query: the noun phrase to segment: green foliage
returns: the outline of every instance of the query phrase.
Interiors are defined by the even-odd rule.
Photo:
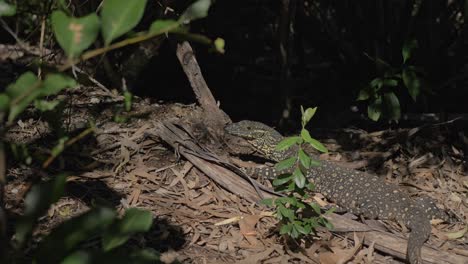
[[[157,252],[146,249],[127,252],[122,250],[122,246],[135,234],[148,231],[152,225],[152,216],[150,212],[134,208],[128,209],[122,218],[118,218],[114,210],[103,207],[98,207],[90,210],[82,215],[62,223],[43,239],[37,248],[32,254],[35,263],[158,263],[159,256]],[[35,185],[27,195],[25,201],[25,212],[16,223],[15,243],[14,248],[17,252],[10,255],[21,258],[22,254],[22,249],[28,242],[33,229],[38,219],[44,215],[52,204],[58,201],[64,192],[66,181],[66,175],[59,175],[50,181]],[[81,246],[83,242],[96,238],[101,238],[103,248],[83,250]],[[9,260],[14,263],[14,258]]]
[[[225,40],[221,38],[216,38],[214,42],[215,50],[222,54],[226,53],[225,52],[225,48],[224,50],[225,44]]]
[[[99,17],[93,13],[81,18],[68,17],[63,11],[54,11],[51,17],[52,27],[57,40],[60,45],[64,50],[68,57],[73,58],[77,57],[95,41],[98,35],[100,22]]]
[[[120,220],[114,211],[108,208],[97,207],[80,216],[64,222],[43,239],[35,251],[27,253],[34,258],[34,263],[159,263],[159,254],[152,250],[146,249],[127,252],[121,248],[134,234],[148,231],[152,224],[152,216],[150,212],[133,208],[126,211]],[[77,62],[77,58],[85,60],[109,51],[113,41],[132,30],[142,18],[147,0],[126,1],[122,0],[105,0],[99,15],[92,13],[79,18],[73,17],[67,9],[68,2],[59,0],[46,7],[59,6],[62,10],[53,11],[49,19],[57,41],[70,60],[70,66]],[[64,89],[76,86],[76,81],[64,74],[50,73],[41,79],[31,72],[25,72],[0,95],[0,120],[2,129],[6,121],[6,130],[23,111],[32,103],[39,110],[52,115],[56,121],[61,119],[56,112],[63,104],[58,100],[48,101],[46,97],[57,94]],[[26,197],[24,214],[17,222],[12,255],[7,257],[11,260],[25,256],[21,249],[28,243],[37,220],[46,213],[51,204],[56,202],[64,192],[66,177],[61,175],[48,182],[34,186]],[[148,31],[133,38],[124,40],[116,45],[112,49],[121,47],[171,32],[210,43],[219,51],[224,51],[224,40],[218,38],[214,43],[206,37],[189,34],[184,24],[191,21],[205,17],[211,4],[211,0],[198,0],[188,7],[178,20],[155,20]],[[70,142],[67,136],[61,136],[52,151],[48,161],[60,155]],[[15,14],[17,8],[0,0],[0,16],[10,16]],[[87,250],[81,248],[82,243],[100,237],[102,244],[101,249]],[[96,40],[101,30],[105,47],[83,54]],[[14,147],[12,152],[31,159],[25,145]],[[124,105],[126,111],[131,111],[132,94],[126,91]],[[41,5],[42,1],[33,4]],[[66,70],[68,66],[60,69]]]
[[[52,15],[52,24],[54,32],[58,42],[70,58],[76,58],[95,41],[100,29],[106,48],[99,51],[90,51],[86,57],[89,58],[106,51],[111,50],[110,45],[114,40],[132,30],[140,21],[143,15],[147,0],[135,0],[131,1],[119,0],[106,0],[103,5],[100,17],[94,13],[81,18],[68,17],[63,11],[55,11]],[[219,39],[214,43],[209,39],[188,33],[182,24],[205,17],[211,4],[211,0],[198,0],[188,7],[186,11],[180,16],[178,20],[157,20],[152,23],[148,31],[133,38],[121,41],[119,44],[111,48],[121,47],[153,37],[171,32],[177,33],[192,39],[196,39],[210,43],[218,52],[224,52],[224,42]]]
[[[95,208],[82,215],[65,222],[56,228],[46,237],[38,248],[35,257],[38,263],[43,263],[47,262],[52,263],[57,263],[71,253],[82,242],[92,237],[102,234],[113,222],[116,216],[115,212],[113,210],[106,208]]]
[[[383,97],[379,96],[368,105],[368,116],[371,120],[376,121],[378,121],[380,118],[382,111],[381,112],[382,106],[382,98]]]
[[[32,162],[32,158],[29,152],[29,151],[28,147],[24,144],[9,144],[10,149],[14,159],[17,161],[23,162],[25,164],[30,165]]]
[[[90,264],[109,263],[118,264],[137,263],[135,264],[144,263],[152,264],[157,263],[161,263],[159,260],[159,253],[151,249],[144,249],[142,250],[138,250],[131,252],[120,251],[100,252],[78,251],[66,257],[61,263],[66,264]]]
[[[413,39],[404,43],[402,50],[403,63],[405,64],[411,57],[413,52],[418,46],[418,45],[417,41]]]
[[[277,144],[276,150],[283,151],[294,147],[297,148],[296,154],[276,164],[275,169],[282,172],[288,172],[281,175],[273,181],[273,185],[280,191],[288,193],[288,196],[275,199],[264,199],[261,203],[275,208],[277,218],[281,221],[280,234],[289,236],[296,239],[314,232],[318,226],[325,226],[328,228],[332,228],[331,224],[321,215],[320,207],[314,203],[309,203],[302,201],[309,198],[305,190],[313,191],[314,185],[308,182],[306,176],[307,170],[314,166],[319,165],[318,161],[313,160],[303,148],[303,144],[308,144],[322,152],[327,152],[327,150],[320,142],[313,138],[305,127],[314,115],[318,108],[309,108],[304,110],[301,105],[302,121],[302,128],[300,136],[287,137]],[[307,217],[302,214],[306,210],[314,212],[313,216]]]
[[[173,20],[158,20],[154,22],[153,22],[150,27],[149,32],[153,34],[157,34],[166,33],[166,34],[175,30],[176,29],[178,29],[180,25],[177,21]]]
[[[152,224],[152,216],[150,212],[141,210],[134,208],[129,208],[124,216],[121,220],[117,221],[104,233],[103,240],[103,247],[104,251],[108,251],[116,248],[120,246],[126,242],[133,233],[145,232],[149,230]]]
[[[113,41],[135,27],[141,19],[147,2],[146,0],[136,0],[131,2],[120,0],[110,0],[104,2],[100,16],[94,13],[80,18],[69,16],[66,12],[58,10],[53,12],[50,19],[53,31],[58,42],[70,59],[78,58],[96,39],[101,30],[106,47]],[[16,118],[32,103],[41,111],[52,111],[60,102],[51,102],[40,99],[43,97],[56,94],[65,88],[76,86],[76,82],[67,76],[59,74],[48,74],[44,80],[40,80],[31,72],[26,72],[13,84],[9,85],[4,93],[0,93],[0,120],[2,122],[8,112],[7,124],[11,125]],[[146,36],[132,40],[129,45],[135,41],[143,41],[148,38],[171,32],[176,32],[180,34],[185,34],[190,37],[183,25],[186,22],[205,17],[211,4],[211,0],[198,0],[188,7],[178,20],[157,20],[153,22]],[[0,0],[0,15],[7,15],[14,14],[14,7]],[[224,41],[218,38],[213,46],[220,52],[224,52]],[[125,94],[125,109],[129,112],[131,105],[131,94]],[[63,1],[59,1],[58,5],[65,9],[66,5]],[[198,36],[198,39],[206,39]],[[88,58],[93,57],[88,54]]]
[[[83,262],[75,262],[81,259],[78,256],[86,257],[88,259],[99,259],[105,263],[109,263],[121,257],[128,261],[130,256],[138,252],[128,252],[123,255],[120,249],[120,255],[118,249],[134,234],[148,231],[152,224],[152,217],[150,212],[144,211],[134,208],[128,209],[122,219],[118,219],[115,212],[111,209],[102,207],[98,207],[93,209],[82,215],[65,222],[56,228],[46,237],[38,248],[35,257],[37,263],[57,263],[63,260],[69,263],[81,263]],[[103,244],[103,248],[98,250],[83,251],[79,246],[81,243],[94,237],[102,237]],[[87,261],[82,263],[96,263]]]
[[[77,85],[75,81],[67,76],[56,74],[51,74],[47,75],[44,81],[40,80],[31,72],[26,72],[19,77],[16,82],[11,84],[6,88],[5,93],[0,93],[0,104],[0,111],[9,113],[7,121],[10,125],[17,116],[23,112],[30,103],[41,98],[57,93],[63,89]],[[45,107],[43,102],[37,104]]]
[[[403,64],[398,68],[394,68],[380,59],[376,59],[377,64],[381,65],[385,69],[383,77],[374,78],[365,88],[361,89],[356,100],[361,101],[368,100],[368,117],[374,121],[378,121],[384,114],[388,119],[397,121],[401,118],[401,109],[399,100],[395,93],[398,88],[402,87],[406,87],[411,98],[416,101],[421,92],[421,78],[418,76],[416,67],[412,65],[407,65],[418,45],[416,40],[412,40],[404,43],[402,50]]]
[[[133,99],[133,95],[132,93],[128,91],[124,91],[124,107],[125,111],[130,111],[131,109]]]
[[[199,0],[197,1],[196,1],[186,9],[186,11],[180,16],[179,21],[182,23],[187,23],[194,20],[206,17],[208,14],[209,7],[210,7],[212,3],[211,0]]]
[[[126,33],[135,27],[141,19],[147,2],[146,0],[134,0],[130,1],[124,0],[106,0],[103,5],[101,14],[102,20],[102,33],[105,45],[109,45],[112,41]]]
[[[37,219],[45,213],[51,204],[57,202],[59,198],[63,195],[66,179],[66,175],[59,175],[53,180],[49,182],[33,186],[25,199],[25,208],[24,215],[21,217],[16,226],[16,232],[15,237],[18,247],[22,247],[26,241],[32,230]]]
[[[16,7],[13,5],[7,3],[3,0],[0,0],[0,17],[5,16],[12,16],[16,14]]]
[[[421,81],[419,77],[417,75],[415,68],[411,66],[410,66],[406,68],[405,68],[402,73],[402,79],[404,84],[407,88],[410,95],[415,102],[420,93],[421,89]]]

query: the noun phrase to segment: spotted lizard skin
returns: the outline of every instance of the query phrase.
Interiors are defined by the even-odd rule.
[[[413,199],[405,192],[399,189],[397,185],[391,184],[383,181],[376,176],[355,170],[341,167],[329,161],[320,161],[320,165],[308,169],[306,177],[314,182],[316,191],[321,193],[327,198],[349,212],[369,218],[373,218],[395,220],[409,227],[411,231],[409,235],[407,251],[407,259],[412,264],[422,264],[421,249],[425,241],[429,238],[431,231],[430,220],[434,218],[448,220],[447,214],[436,207],[435,203],[428,197]],[[247,140],[260,155],[266,158],[277,162],[289,157],[295,153],[296,149],[290,149],[286,151],[276,151],[275,146],[284,138],[281,134],[272,128],[262,123],[246,120],[228,125],[225,129],[227,133]],[[289,171],[277,171],[272,167],[252,169],[249,172],[272,180],[277,176]],[[313,158],[317,159],[315,155],[310,154]]]

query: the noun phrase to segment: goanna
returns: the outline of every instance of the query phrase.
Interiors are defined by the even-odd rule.
[[[411,229],[409,236],[407,250],[407,259],[412,264],[422,264],[421,248],[430,235],[431,231],[430,219],[435,218],[447,220],[447,216],[443,211],[436,207],[434,202],[429,197],[413,199],[407,193],[399,189],[397,185],[384,182],[376,176],[359,171],[338,166],[332,162],[320,161],[320,165],[312,167],[307,171],[306,177],[314,182],[316,191],[321,193],[327,198],[349,212],[369,218],[387,219],[394,220],[404,224]],[[281,161],[291,156],[297,150],[291,149],[284,151],[276,151],[276,145],[284,138],[281,134],[272,128],[262,123],[246,120],[228,125],[225,129],[227,133],[243,138],[251,144],[254,150],[264,157],[273,161]],[[256,170],[257,176],[273,179],[279,174],[272,166]]]

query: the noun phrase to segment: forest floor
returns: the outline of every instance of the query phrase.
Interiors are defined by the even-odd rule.
[[[50,208],[47,215],[42,217],[33,235],[38,240],[62,222],[84,212],[96,204],[112,205],[119,213],[130,206],[152,211],[155,219],[153,227],[149,233],[137,236],[129,242],[129,247],[151,247],[161,252],[161,260],[166,263],[176,260],[185,263],[402,263],[402,260],[381,252],[372,243],[367,247],[363,243],[366,232],[339,232],[322,229],[306,240],[299,241],[302,251],[288,247],[275,229],[277,220],[269,214],[270,209],[230,192],[210,179],[198,166],[179,156],[177,151],[163,141],[148,137],[146,133],[152,130],[157,122],[195,118],[202,113],[196,105],[160,104],[136,98],[131,114],[126,116],[127,122],[114,122],[116,104],[122,104],[122,98],[100,87],[82,87],[65,92],[67,96],[74,98],[66,113],[65,125],[70,128],[70,136],[75,136],[86,127],[90,119],[95,120],[96,128],[93,133],[71,146],[49,166],[48,173],[65,171],[69,174],[66,195]],[[398,184],[414,196],[427,195],[435,199],[437,204],[459,220],[454,223],[434,223],[432,235],[426,245],[438,251],[468,257],[467,237],[462,221],[468,222],[468,206],[467,193],[468,145],[450,123],[414,128],[368,132],[358,129],[321,130],[318,137],[331,152],[320,158],[356,165],[361,170],[376,174],[386,181]],[[47,125],[39,115],[32,113],[29,118],[21,119],[7,136],[10,142],[27,143],[32,158],[32,165],[25,165],[9,157],[8,182],[5,192],[7,210],[12,214],[22,214],[25,195],[33,182],[54,176],[43,172],[40,157],[49,157],[53,138]],[[366,221],[368,225],[403,238],[408,237],[405,228],[392,221]],[[324,205],[329,203],[317,193],[314,199]],[[112,100],[108,103],[103,97]],[[262,183],[271,187],[267,181]]]

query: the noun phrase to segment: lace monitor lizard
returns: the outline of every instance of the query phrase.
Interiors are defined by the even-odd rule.
[[[430,235],[431,231],[430,219],[435,218],[448,220],[448,216],[436,206],[432,199],[425,197],[413,199],[405,192],[399,189],[397,185],[384,182],[376,176],[355,170],[341,167],[329,161],[319,161],[321,165],[309,168],[306,177],[314,182],[316,191],[321,193],[327,198],[349,212],[369,218],[373,218],[395,220],[407,226],[411,229],[409,236],[407,250],[407,259],[412,264],[422,264],[421,248]],[[225,129],[227,133],[244,139],[250,143],[255,151],[262,156],[273,161],[281,161],[291,156],[297,150],[276,151],[276,145],[284,138],[281,134],[272,128],[259,122],[245,120],[228,125]],[[256,168],[254,172],[258,175],[271,179],[284,172],[278,172],[272,167]]]

